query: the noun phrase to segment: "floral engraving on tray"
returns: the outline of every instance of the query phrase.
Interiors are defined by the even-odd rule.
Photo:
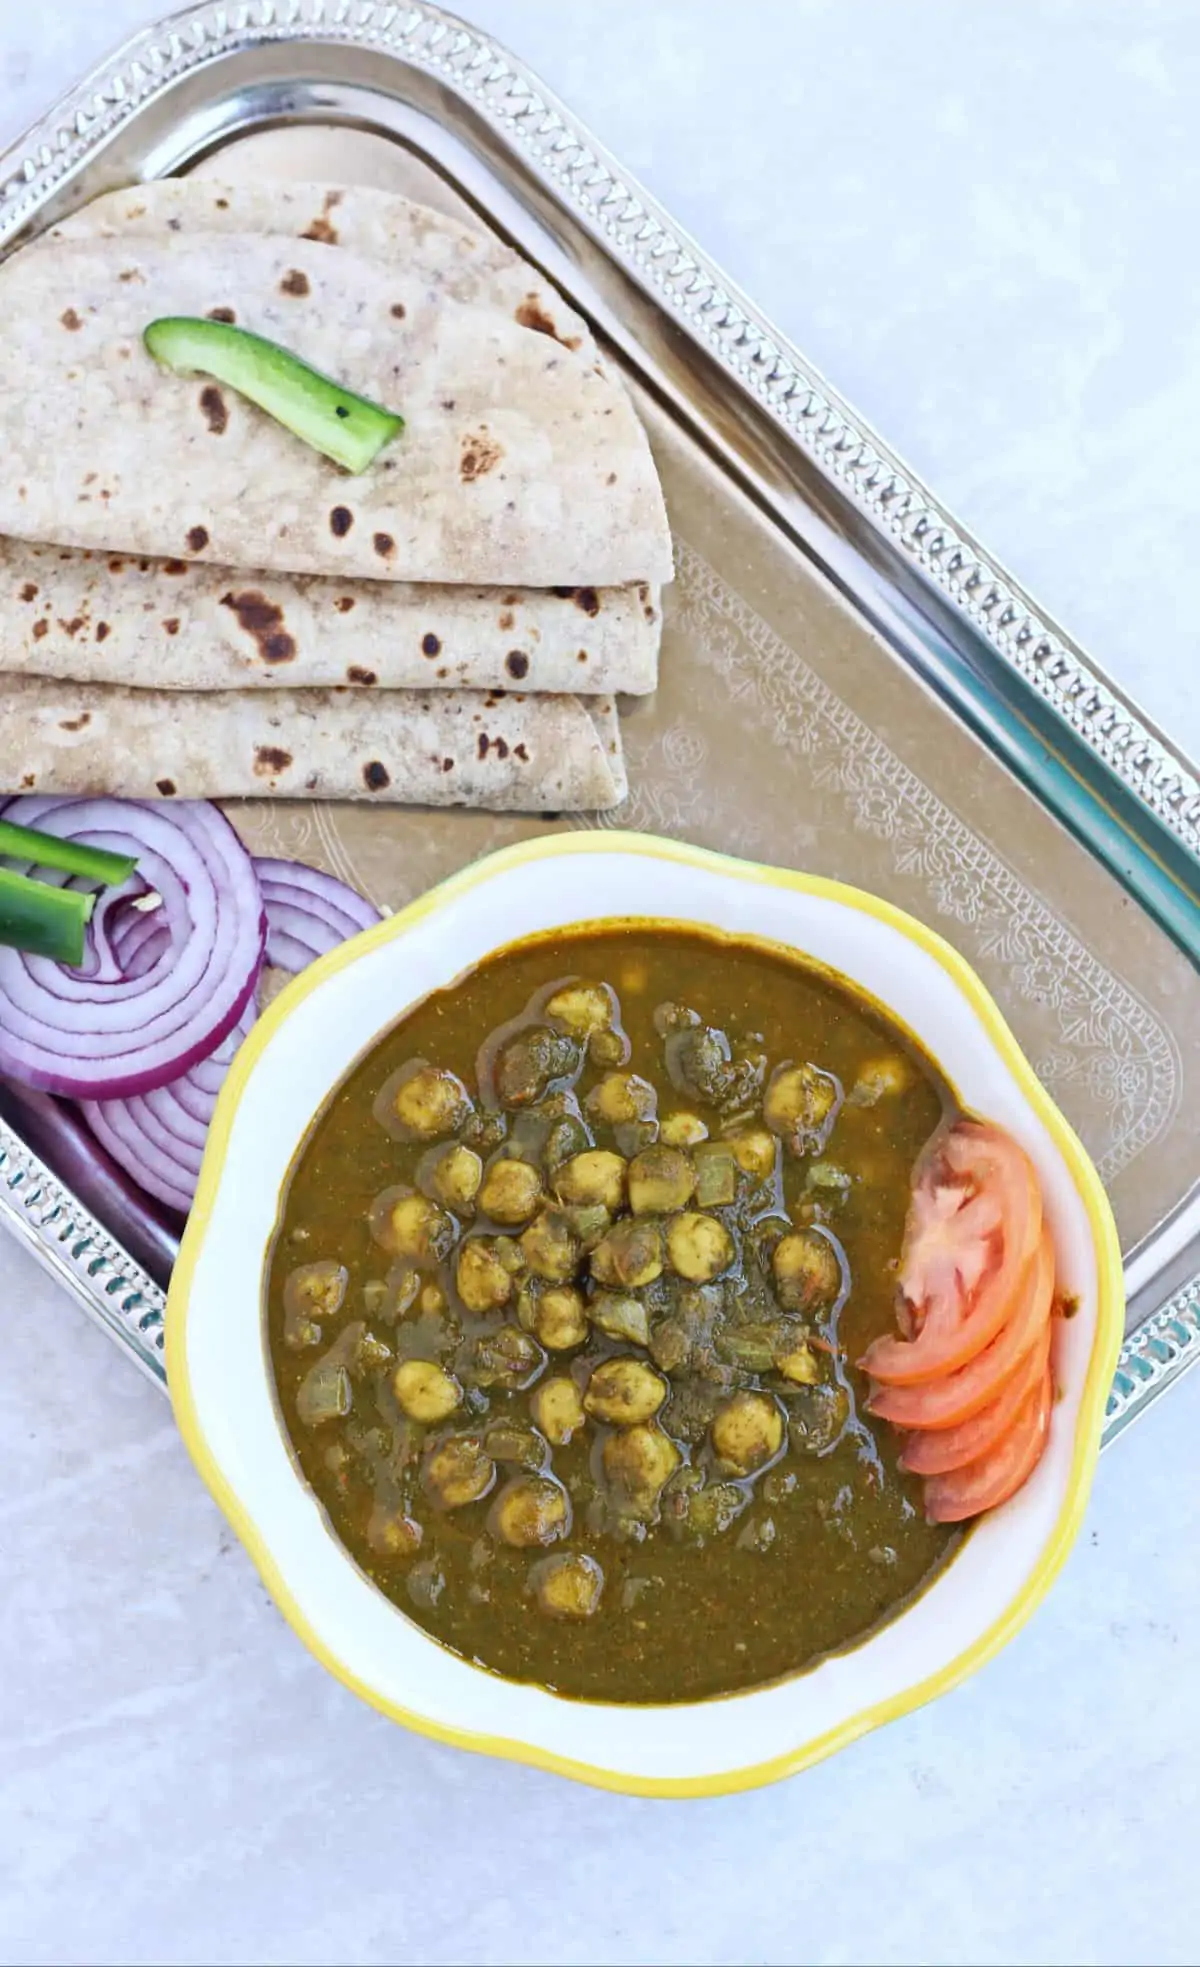
[[[1032,1053],[1038,1075],[1067,1105],[1103,1177],[1109,1181],[1162,1133],[1179,1105],[1182,1069],[1174,1039],[1142,1001],[1081,943],[1061,919],[864,722],[696,551],[677,539],[676,626],[697,668],[719,675],[730,711],[751,724],[824,794],[829,818],[824,828],[792,828],[793,858],[835,874],[854,870],[829,863],[829,838],[843,839],[846,825],[885,844],[894,874],[911,887],[915,912],[955,925],[948,931],[1006,1002],[1024,1002],[1054,1034]],[[746,857],[778,860],[780,824],[769,800],[724,804],[708,738],[684,700],[667,729],[634,715],[624,725],[632,791],[620,812],[592,821],[691,837]]]

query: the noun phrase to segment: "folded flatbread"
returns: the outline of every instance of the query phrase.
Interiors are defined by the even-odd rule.
[[[0,673],[186,691],[337,686],[418,689],[520,689],[526,692],[645,693],[655,689],[661,622],[657,593],[645,584],[622,588],[512,589],[351,580],[233,570],[196,561],[160,560],[0,539]]]
[[[553,337],[570,350],[596,355],[588,325],[532,266],[489,233],[470,229],[451,216],[396,193],[362,187],[274,180],[241,185],[191,177],[157,180],[102,195],[42,236],[45,240],[209,234],[281,235],[343,248],[382,265],[409,270],[450,299],[469,304],[486,304],[509,313],[520,325]]]
[[[0,535],[289,572],[474,585],[610,586],[670,579],[671,549],[664,504],[647,441],[626,393],[601,366],[492,306],[448,299],[420,273],[306,239],[182,233],[49,242],[0,266],[0,425],[5,435],[5,469],[0,475]],[[218,312],[284,346],[341,383],[403,413],[407,426],[362,475],[349,476],[230,389],[166,372],[145,352],[141,332],[156,316]]]
[[[0,784],[15,791],[154,797],[353,799],[532,812],[608,809],[625,797],[626,783],[616,711],[609,699],[480,692],[327,690],[185,693],[62,684],[36,678],[10,678],[5,682],[4,715],[0,722]]]

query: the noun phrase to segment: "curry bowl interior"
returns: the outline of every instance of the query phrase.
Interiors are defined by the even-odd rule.
[[[1085,1497],[1120,1328],[1119,1265],[1113,1228],[1096,1178],[972,974],[942,943],[886,905],[822,883],[639,837],[580,834],[537,841],[482,862],[316,966],[272,1006],[239,1056],[221,1101],[168,1309],[169,1376],[181,1424],[198,1463],[290,1621],[330,1668],[383,1710],[433,1734],[633,1790],[688,1792],[734,1788],[782,1774],[951,1684],[993,1652],[1034,1607],[1068,1548]],[[905,1027],[939,1064],[965,1104],[1008,1126],[1030,1153],[1040,1173],[1063,1281],[1080,1308],[1063,1330],[1055,1421],[1047,1454],[1027,1488],[975,1531],[917,1601],[860,1645],[779,1683],[701,1703],[646,1708],[561,1699],[535,1686],[503,1680],[456,1657],[404,1617],[363,1574],[331,1533],[323,1510],[299,1474],[277,1412],[262,1326],[262,1283],[290,1166],[317,1113],[369,1043],[429,993],[518,939],[574,925],[635,917],[773,942],[842,976]]]

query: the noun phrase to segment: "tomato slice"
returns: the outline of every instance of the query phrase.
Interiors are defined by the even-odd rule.
[[[925,1513],[931,1523],[960,1522],[997,1507],[1008,1499],[1029,1479],[1046,1446],[1052,1402],[1052,1375],[1048,1364],[1038,1385],[1027,1396],[1014,1423],[1000,1442],[978,1459],[961,1468],[927,1478],[925,1485]]]
[[[901,1386],[957,1370],[985,1349],[1014,1310],[1022,1282],[1037,1250],[1042,1224],[1041,1198],[1035,1171],[1020,1146],[999,1127],[975,1120],[959,1120],[936,1135],[918,1170],[905,1233],[900,1285],[912,1338],[885,1337],[875,1341],[859,1364],[877,1381]]]
[[[867,1404],[869,1412],[903,1429],[951,1429],[977,1415],[999,1395],[1002,1386],[1049,1327],[1054,1297],[1055,1269],[1053,1248],[1048,1231],[1043,1231],[1034,1263],[1027,1272],[1013,1315],[985,1350],[956,1371],[915,1384],[874,1386]]]
[[[946,1473],[979,1459],[1001,1441],[1015,1421],[1028,1395],[1039,1385],[1049,1362],[1052,1326],[1048,1319],[1042,1334],[1002,1384],[999,1394],[975,1415],[951,1428],[921,1430],[910,1435],[899,1461],[909,1473],[928,1476]]]

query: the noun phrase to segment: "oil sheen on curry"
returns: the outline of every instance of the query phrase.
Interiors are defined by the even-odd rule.
[[[450,1649],[490,1670],[577,1697],[633,1703],[694,1700],[769,1682],[862,1639],[922,1590],[962,1533],[926,1522],[918,1480],[902,1471],[889,1429],[866,1416],[856,1358],[893,1328],[897,1270],[915,1161],[942,1119],[947,1097],[934,1067],[875,1010],[832,979],[771,948],[634,923],[517,944],[418,1006],[358,1064],[315,1123],[290,1178],[269,1273],[268,1340],[284,1422],[300,1464],[346,1548],[389,1599]]]

